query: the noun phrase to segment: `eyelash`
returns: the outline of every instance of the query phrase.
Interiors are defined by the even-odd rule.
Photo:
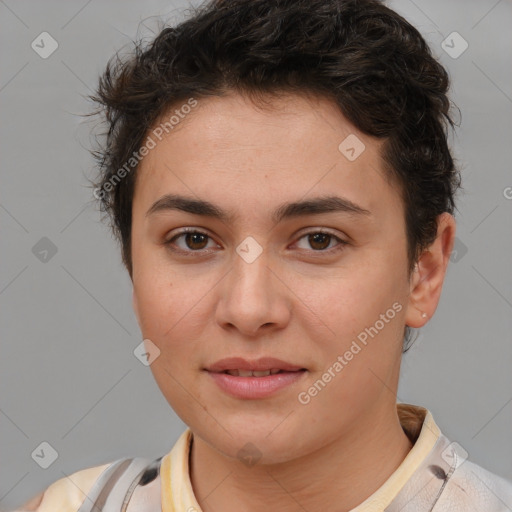
[[[206,250],[189,250],[185,251],[180,249],[178,250],[172,248],[174,241],[186,234],[200,234],[212,239],[208,234],[195,228],[185,228],[177,233],[170,239],[163,244],[168,247],[173,252],[188,256],[193,256],[197,253],[204,253]],[[301,235],[298,240],[313,234],[322,234],[327,235],[339,242],[338,245],[333,248],[322,250],[310,250],[314,253],[319,256],[327,254],[331,255],[344,249],[349,243],[328,231],[319,229],[317,230],[308,232]]]

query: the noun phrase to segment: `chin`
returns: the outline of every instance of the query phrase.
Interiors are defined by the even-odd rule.
[[[279,421],[260,422],[260,426],[252,425],[248,419],[243,427],[238,422],[236,426],[225,422],[214,430],[210,429],[204,429],[204,424],[199,429],[191,428],[194,432],[213,448],[227,457],[239,460],[249,467],[256,464],[263,464],[268,465],[284,463],[300,457],[308,452],[302,429],[298,428],[296,433],[289,429],[293,425],[287,425],[287,429],[279,430]],[[244,424],[244,415],[239,415],[238,420]]]

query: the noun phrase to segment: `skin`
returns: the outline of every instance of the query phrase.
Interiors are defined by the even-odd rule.
[[[161,352],[150,366],[157,383],[169,404],[194,433],[190,474],[195,495],[204,511],[258,511],[267,506],[284,511],[323,510],[348,511],[361,503],[386,481],[412,448],[398,421],[396,402],[404,325],[421,328],[436,311],[455,234],[455,220],[447,212],[438,218],[438,239],[420,256],[418,270],[408,276],[404,213],[398,187],[385,177],[380,151],[382,142],[360,132],[345,119],[328,99],[293,95],[271,98],[271,109],[258,109],[248,98],[234,93],[200,100],[192,112],[147,155],[139,166],[133,204],[132,245],[133,275],[133,306],[144,338],[152,341]],[[218,388],[204,368],[223,357],[237,356],[253,360],[265,355],[276,357],[308,369],[302,380],[265,399],[247,400],[231,397]],[[371,326],[397,301],[403,308],[306,406],[296,397],[319,379],[365,328]],[[339,212],[312,214],[273,223],[270,215],[281,203],[337,194],[372,212],[370,217]],[[206,200],[239,216],[228,222],[172,209],[145,215],[155,201],[168,192]],[[361,155],[352,163],[338,151],[339,143],[353,133],[366,145]],[[259,257],[250,264],[237,254],[236,247],[250,235],[263,249]],[[248,466],[237,458],[237,452],[250,441],[262,455],[256,465]],[[195,228],[209,237],[187,239],[186,235],[165,246],[184,227]],[[307,236],[323,228],[334,236],[316,242]],[[349,243],[341,247],[335,236]]]

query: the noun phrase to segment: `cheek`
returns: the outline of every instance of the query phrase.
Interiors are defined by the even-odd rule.
[[[150,339],[159,346],[162,345],[162,333],[171,328],[173,318],[177,311],[173,308],[168,296],[162,289],[153,285],[144,285],[138,289],[137,295],[140,327],[144,337]]]
[[[398,276],[392,276],[391,272],[385,271],[380,272],[368,269],[358,270],[356,269],[334,280],[330,278],[323,281],[307,281],[303,287],[294,286],[294,290],[302,301],[329,330],[331,339],[345,340],[355,337],[367,327],[371,326],[378,322],[378,329],[383,331],[390,325],[399,323],[401,318],[400,311],[405,308],[403,297],[405,288],[398,284]],[[383,329],[380,320],[382,314],[386,317],[385,329]]]
[[[163,337],[166,332],[172,333],[173,326],[178,325],[180,317],[185,319],[186,312],[192,308],[193,303],[197,301],[196,294],[197,286],[188,286],[184,276],[167,266],[162,265],[161,258],[157,259],[153,256],[156,251],[147,251],[147,256],[141,253],[140,258],[134,260],[134,288],[138,306],[140,326],[144,336],[153,337],[163,344]]]
[[[198,276],[194,277],[173,271],[159,272],[157,268],[148,266],[145,271],[140,270],[134,287],[138,306],[140,328],[143,337],[151,340],[160,350],[159,360],[170,371],[181,374],[187,370],[196,368],[198,364],[198,359],[201,353],[199,349],[201,340],[205,338],[204,331],[211,322],[211,305],[208,300],[208,291],[214,284],[213,280]]]
[[[309,310],[314,311],[315,324],[310,323],[310,336],[315,342],[318,348],[322,347],[321,362],[324,366],[323,370],[333,366],[339,355],[344,359],[343,370],[335,375],[343,373],[344,377],[335,379],[338,383],[343,380],[345,389],[352,389],[351,394],[359,386],[372,387],[376,380],[375,375],[387,375],[394,364],[401,345],[404,325],[405,305],[403,298],[404,290],[399,276],[393,274],[392,265],[388,268],[373,266],[369,268],[356,270],[334,281],[330,280],[323,283],[309,283],[309,289],[304,288],[300,293],[307,293],[305,302]]]
[[[201,324],[197,317],[202,314],[198,302],[202,294],[196,297],[197,287],[193,293],[187,292],[181,281],[175,282],[172,278],[160,279],[148,274],[142,285],[136,287],[141,332],[144,339],[148,339],[158,347],[159,355],[150,365],[150,369],[158,386],[168,403],[179,415],[184,422],[191,421],[195,413],[194,400],[190,400],[190,396],[199,363],[197,359],[201,334],[192,326]]]

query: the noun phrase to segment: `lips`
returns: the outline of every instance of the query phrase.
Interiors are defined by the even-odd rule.
[[[226,373],[233,376],[248,377],[263,377],[284,372],[280,369],[274,368],[270,370],[255,371],[238,369],[234,370],[226,370],[221,373]]]
[[[297,385],[303,380],[308,372],[306,368],[271,357],[263,357],[259,359],[250,361],[239,357],[233,357],[220,360],[204,369],[217,385],[220,390],[229,395],[238,399],[248,400],[263,399],[271,397],[290,386]]]
[[[297,372],[305,369],[303,366],[296,365],[271,357],[263,357],[256,360],[250,361],[240,357],[232,357],[219,360],[205,369],[214,373],[227,373],[234,376],[247,377],[253,376],[257,378],[284,372]]]

